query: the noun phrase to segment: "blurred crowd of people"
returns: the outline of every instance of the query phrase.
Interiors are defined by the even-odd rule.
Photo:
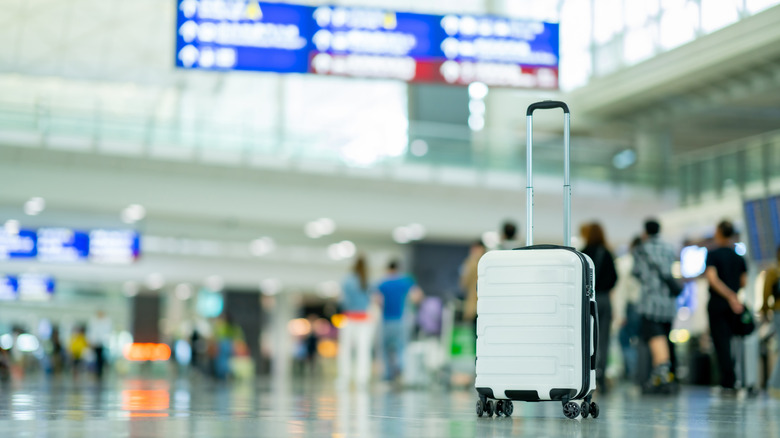
[[[605,232],[599,222],[584,223],[580,228],[581,251],[593,260],[595,272],[595,289],[599,315],[599,348],[596,365],[597,386],[601,392],[607,392],[611,386],[606,377],[613,327],[617,328],[617,337],[622,355],[623,378],[639,383],[644,393],[675,393],[679,383],[674,346],[670,339],[673,323],[681,306],[678,299],[685,286],[673,273],[673,265],[678,259],[677,250],[662,239],[660,222],[649,218],[644,224],[641,235],[634,238],[623,256],[617,257],[607,241]],[[719,378],[717,382],[722,393],[732,393],[746,383],[737,377],[732,340],[750,334],[755,328],[750,311],[744,305],[739,293],[747,284],[747,265],[744,258],[735,251],[736,234],[733,224],[724,220],[717,224],[706,259],[704,273],[709,293],[707,308],[709,334]],[[477,265],[487,249],[481,240],[471,244],[468,256],[461,267],[461,286],[463,290],[463,322],[476,328],[477,306]],[[761,308],[762,319],[769,320],[772,312],[780,307],[779,268],[766,269],[764,298]],[[508,221],[504,224],[502,240],[497,249],[512,249],[518,247],[515,223]],[[771,392],[780,394],[780,361],[777,361],[768,384]],[[776,316],[773,320],[776,334],[780,324]],[[650,354],[639,354],[643,349]]]

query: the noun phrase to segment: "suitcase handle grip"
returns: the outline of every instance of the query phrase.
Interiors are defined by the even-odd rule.
[[[599,332],[598,315],[597,304],[595,300],[590,300],[590,314],[593,318],[594,328],[594,338],[593,342],[594,346],[594,352],[591,358],[591,369],[596,369],[596,355],[598,354],[599,342]]]
[[[531,116],[536,109],[550,109],[559,108],[563,109],[564,113],[569,114],[569,109],[567,104],[561,101],[556,101],[549,100],[533,103],[528,107],[527,112],[527,116]]]
[[[527,203],[526,210],[527,215],[526,220],[526,242],[527,246],[533,246],[533,174],[532,170],[533,116],[533,111],[537,109],[546,109],[561,108],[564,112],[564,172],[563,195],[563,211],[564,215],[563,224],[563,245],[571,248],[571,196],[570,173],[570,114],[568,106],[564,102],[558,101],[543,101],[530,104],[527,110],[527,141],[526,145],[527,159],[527,175],[526,198]]]

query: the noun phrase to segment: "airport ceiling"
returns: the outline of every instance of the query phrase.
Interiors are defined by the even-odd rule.
[[[391,238],[393,227],[414,222],[424,223],[433,239],[469,241],[507,217],[522,218],[524,180],[521,175],[482,175],[466,172],[445,177],[443,169],[420,176],[401,176],[388,169],[331,172],[284,165],[277,169],[236,168],[235,162],[209,164],[148,160],[72,152],[50,152],[6,144],[2,145],[4,189],[0,202],[4,216],[15,214],[26,198],[48,192],[57,225],[75,226],[86,220],[98,226],[118,226],[116,212],[129,202],[145,202],[148,212],[147,231],[155,235],[246,242],[261,235],[276,234],[278,243],[305,251],[308,242],[300,231],[305,223],[327,213],[339,222],[340,235],[388,257],[399,250]],[[618,150],[631,147],[639,153],[637,164],[623,171],[667,176],[676,156],[780,129],[780,5],[641,63],[592,80],[589,85],[566,93],[492,89],[488,109],[496,129],[514,132],[524,142],[524,106],[541,98],[561,98],[572,107],[572,132],[586,146],[573,155],[575,162],[609,161]],[[0,9],[0,69],[0,87],[40,83],[31,93],[68,88],[66,95],[76,105],[85,86],[113,89],[117,99],[156,89],[155,111],[172,104],[178,92],[207,92],[228,99],[242,99],[241,88],[226,88],[221,74],[184,72],[173,69],[173,29],[175,21],[173,2],[150,0],[123,1],[87,0],[5,0]],[[605,214],[616,241],[625,242],[632,236],[634,227],[620,220],[637,223],[649,211],[675,207],[668,191],[648,192],[641,188],[615,187],[613,172],[593,178],[587,196],[575,197],[575,223]],[[328,265],[325,247],[318,249],[321,259],[295,260],[294,249],[274,260],[285,280],[303,287],[341,274],[345,264]],[[555,133],[561,129],[558,119],[540,118],[540,130]],[[447,7],[479,10],[484,1],[447,2]],[[539,201],[538,214],[557,214],[558,202]],[[542,236],[557,235],[559,224],[536,223]],[[196,275],[177,262],[175,278],[183,280]],[[415,212],[407,215],[402,207],[382,211],[382,199]],[[322,91],[321,117],[328,117],[327,92]],[[443,2],[414,2],[419,10],[438,3],[439,13]],[[144,267],[134,274],[138,280],[155,268]],[[206,199],[188,189],[185,183],[210,195]],[[258,74],[257,81],[274,82],[273,75]],[[25,171],[39,178],[24,186]],[[128,273],[116,272],[104,280],[116,281]],[[150,181],[133,186],[133,178],[146,178]],[[657,186],[674,191],[674,182]],[[203,271],[202,263],[192,269]]]

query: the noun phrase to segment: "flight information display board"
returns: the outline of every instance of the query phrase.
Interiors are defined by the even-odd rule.
[[[559,24],[492,16],[419,14],[357,7],[327,6],[312,7],[299,5],[260,2],[249,0],[178,0],[176,51],[176,66],[188,69],[265,71],[283,73],[303,73],[396,79],[413,82],[467,84],[477,81],[493,86],[554,89],[558,87]]]
[[[4,229],[0,227],[0,259],[31,259],[46,262],[89,262],[107,264],[125,264],[132,263],[140,257],[140,234],[133,230],[116,230],[98,229],[87,231],[79,231],[66,228],[41,228],[37,230],[20,230],[16,233],[9,233]]]
[[[761,262],[774,262],[776,259],[776,250],[780,244],[780,195],[768,198],[746,201],[744,205],[746,228],[751,257],[756,261]]]

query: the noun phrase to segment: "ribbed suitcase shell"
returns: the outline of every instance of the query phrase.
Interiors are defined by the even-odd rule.
[[[593,296],[593,263],[590,258],[569,248],[546,245],[540,245],[523,249],[489,252],[482,257],[478,266],[477,349],[476,376],[475,386],[480,394],[489,398],[531,401],[583,399],[595,389],[595,362],[594,347],[595,303]]]

